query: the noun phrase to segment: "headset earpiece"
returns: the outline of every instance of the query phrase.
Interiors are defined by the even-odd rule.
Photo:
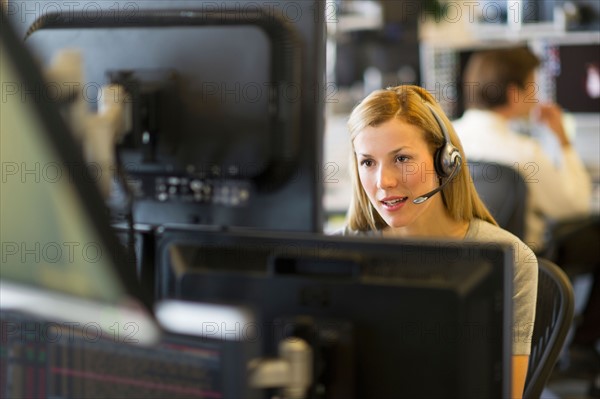
[[[432,106],[428,103],[426,103],[441,129],[444,137],[444,143],[441,147],[437,149],[434,155],[434,165],[436,172],[440,178],[448,178],[453,172],[456,167],[460,168],[462,162],[462,158],[458,149],[452,145],[448,132],[443,122]]]
[[[454,170],[455,166],[458,161],[458,168],[462,163],[462,158],[458,149],[448,142],[447,142],[435,152],[434,165],[436,172],[440,178],[446,178],[450,176]]]
[[[439,192],[457,175],[461,168],[462,162],[462,158],[458,149],[452,145],[448,133],[442,120],[429,103],[426,103],[440,127],[444,136],[444,144],[438,149],[434,155],[434,164],[437,175],[444,180],[438,187],[433,190],[414,199],[412,202],[416,204],[422,204],[434,195]]]

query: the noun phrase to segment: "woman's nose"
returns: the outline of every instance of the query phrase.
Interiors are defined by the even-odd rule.
[[[388,167],[383,166],[379,168],[377,178],[378,188],[383,189],[387,189],[392,188],[396,186],[398,181],[395,171]]]

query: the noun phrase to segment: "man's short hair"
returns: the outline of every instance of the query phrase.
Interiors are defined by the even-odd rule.
[[[527,47],[515,47],[481,51],[472,54],[468,61],[463,78],[465,108],[490,109],[507,104],[507,87],[512,84],[525,89],[529,75],[541,64],[539,58]]]

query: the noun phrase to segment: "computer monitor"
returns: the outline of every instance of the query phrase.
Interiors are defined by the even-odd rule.
[[[107,331],[116,322],[136,322],[141,328],[140,341],[151,342],[157,339],[158,331],[147,321],[152,300],[137,283],[134,268],[114,267],[126,263],[126,258],[119,243],[115,239],[106,220],[107,212],[94,181],[88,173],[81,151],[59,113],[56,104],[44,94],[45,83],[31,56],[16,37],[3,12],[2,17],[2,48],[1,71],[2,89],[1,150],[2,158],[1,223],[2,245],[1,295],[3,308],[16,307],[33,311],[39,316],[57,319],[61,316],[80,323],[95,322]]]
[[[250,227],[270,230],[321,231],[323,96],[323,77],[325,70],[324,2],[320,0],[259,2],[245,0],[234,2],[194,1],[157,1],[151,0],[122,4],[92,1],[56,2],[56,7],[39,7],[38,1],[17,1],[8,9],[15,14],[25,14],[28,26],[26,43],[45,66],[61,49],[80,49],[84,62],[84,97],[91,109],[95,106],[97,90],[103,85],[113,81],[125,86],[132,97],[133,129],[118,147],[119,159],[134,197],[134,222],[154,225],[173,223]]]
[[[164,334],[159,341],[151,346],[142,346],[134,344],[140,333],[134,322],[124,325],[114,324],[109,336],[101,336],[94,324],[76,327],[71,324],[37,318],[21,312],[1,310],[0,315],[0,395],[5,398],[77,398],[86,399],[109,398],[184,398],[263,399],[263,391],[250,388],[247,382],[247,365],[252,359],[261,357],[254,343],[206,339],[178,334]]]
[[[563,44],[551,47],[548,51],[551,64],[547,69],[555,80],[555,94],[557,103],[572,113],[600,113],[600,42],[598,43],[576,44]]]
[[[153,315],[152,299],[137,282],[134,265],[129,262],[109,225],[105,206],[93,179],[89,178],[81,151],[59,114],[56,104],[43,95],[46,85],[32,58],[14,34],[2,10],[0,14],[0,81],[2,89],[2,117],[0,121],[2,171],[0,197],[2,248],[0,274],[0,397],[111,398],[131,397],[132,393],[146,397],[216,397],[226,398],[255,397],[260,391],[249,389],[246,380],[246,363],[260,354],[256,345],[231,336],[203,338],[197,334],[179,334],[181,322],[171,314],[159,321]],[[217,322],[226,314],[234,322],[249,322],[252,316],[241,308],[212,307],[212,315],[199,310],[199,305],[186,305],[183,310],[197,318]],[[170,302],[169,309],[177,311],[181,304]]]
[[[379,238],[339,237],[260,233],[239,231],[221,232],[172,226],[164,228],[158,243],[159,268],[161,275],[158,295],[163,297],[233,305],[243,303],[256,313],[257,329],[249,329],[247,333],[264,346],[266,355],[277,353],[277,343],[287,336],[301,337],[311,344],[315,361],[312,397],[336,398],[443,397],[482,398],[510,396],[512,254],[510,249],[501,245],[470,242],[402,241]]]

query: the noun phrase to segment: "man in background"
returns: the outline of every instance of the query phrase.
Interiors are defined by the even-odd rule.
[[[473,54],[467,64],[463,78],[466,111],[460,119],[454,122],[454,126],[462,142],[468,160],[492,162],[508,165],[518,170],[525,180],[528,192],[525,214],[525,242],[537,253],[545,247],[545,233],[548,222],[562,220],[589,214],[591,203],[591,179],[571,143],[563,124],[562,111],[556,104],[539,102],[536,95],[538,87],[535,82],[535,70],[540,64],[539,59],[527,48],[518,47],[483,51]],[[545,125],[555,138],[560,149],[559,158],[556,163],[535,138],[518,133],[512,129],[510,123],[519,119],[529,119],[536,123]]]

